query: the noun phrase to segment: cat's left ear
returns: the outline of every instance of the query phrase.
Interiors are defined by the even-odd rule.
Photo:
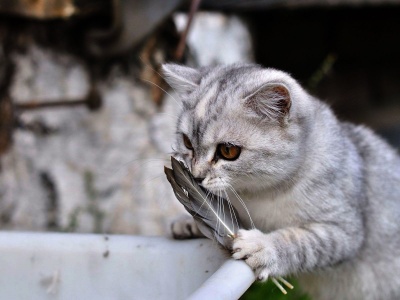
[[[288,116],[290,112],[291,104],[291,96],[288,89],[285,85],[278,83],[268,83],[250,94],[249,96],[245,97],[245,105],[257,114],[270,120],[275,120],[284,121]]]
[[[163,73],[167,82],[171,87],[179,92],[184,93],[189,93],[198,87],[202,76],[198,70],[188,67],[176,64],[163,64],[162,67]]]

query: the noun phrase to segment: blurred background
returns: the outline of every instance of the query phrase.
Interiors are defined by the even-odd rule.
[[[155,0],[0,0],[0,230],[82,232],[149,235],[168,235],[170,221],[183,211],[164,178],[163,167],[167,163],[174,133],[174,121],[179,105],[160,74],[160,65],[166,61],[196,66],[241,62],[253,62],[289,72],[313,94],[330,104],[341,119],[371,126],[397,148],[400,144],[400,1],[390,0]],[[273,286],[263,290],[253,287],[245,297],[269,297]],[[292,295],[292,299],[304,299],[299,295]]]

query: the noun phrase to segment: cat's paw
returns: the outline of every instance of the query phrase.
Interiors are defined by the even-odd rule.
[[[189,239],[203,237],[205,236],[199,231],[198,227],[193,218],[193,217],[187,215],[183,215],[172,222],[171,227],[172,234],[175,239]]]
[[[256,275],[258,280],[262,281],[266,281],[271,274],[275,266],[275,257],[274,252],[272,246],[268,242],[265,234],[260,231],[256,229],[250,230],[242,230],[244,229],[238,231],[237,236],[233,241],[232,252],[232,257],[235,259],[239,260],[239,259],[243,260],[252,268]]]

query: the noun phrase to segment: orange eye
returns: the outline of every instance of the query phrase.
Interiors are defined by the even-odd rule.
[[[183,140],[184,144],[186,147],[187,148],[191,150],[193,150],[193,146],[192,145],[189,138],[184,134],[183,135]]]
[[[229,144],[219,144],[217,148],[218,153],[221,158],[228,160],[234,160],[238,158],[241,152],[241,148],[238,146],[233,145]]]

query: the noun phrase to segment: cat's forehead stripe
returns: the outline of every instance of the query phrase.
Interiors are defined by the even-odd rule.
[[[224,108],[228,102],[226,97],[220,96],[217,101],[214,97],[208,103],[207,108],[207,118],[196,118],[195,122],[193,122],[193,126],[196,127],[196,131],[194,127],[192,132],[196,132],[196,138],[198,142],[205,142],[205,136],[211,136],[215,135],[214,131],[216,122],[225,118],[222,116]]]
[[[217,97],[218,84],[214,84],[212,85],[211,85],[205,94],[198,102],[195,109],[196,115],[196,117],[200,119],[204,118],[207,112],[208,105],[211,100]]]

